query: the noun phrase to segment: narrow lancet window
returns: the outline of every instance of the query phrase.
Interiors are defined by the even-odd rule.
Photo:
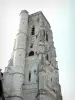
[[[46,32],[46,41],[48,41],[48,34]]]
[[[43,30],[43,35],[45,38],[45,30]]]
[[[47,53],[46,59],[48,60],[48,55]]]
[[[31,72],[29,72],[29,83],[31,80]]]

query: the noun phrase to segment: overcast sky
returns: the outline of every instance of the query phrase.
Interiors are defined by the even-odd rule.
[[[53,32],[53,36],[54,44],[56,48],[57,58],[59,70],[59,75],[62,92],[63,98],[63,100],[75,100],[75,77],[74,79],[75,73],[75,43],[74,45],[75,39],[75,21],[74,4],[75,2],[71,1],[73,0],[0,0],[0,69],[1,67],[4,72],[4,69],[7,65],[8,64],[8,60],[10,59],[13,48],[15,36],[16,36],[19,24],[19,15],[20,11],[24,9],[28,10],[29,14],[34,13],[38,11],[42,11],[49,22],[51,26]]]

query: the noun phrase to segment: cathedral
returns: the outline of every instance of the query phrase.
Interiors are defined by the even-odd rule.
[[[58,65],[56,59],[56,53],[53,40],[53,35],[50,24],[44,15],[41,11],[31,14],[27,13],[29,12],[25,10],[22,10],[20,14],[20,21],[18,33],[17,33],[14,45],[12,54],[10,59],[8,63],[8,65],[5,69],[4,73],[2,74],[0,70],[0,82],[1,80],[0,87],[0,100],[62,100],[61,87],[59,83],[59,72]]]

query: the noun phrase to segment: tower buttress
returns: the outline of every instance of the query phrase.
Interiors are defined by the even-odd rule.
[[[23,86],[25,77],[24,73],[25,63],[26,47],[27,34],[28,26],[28,12],[26,10],[22,10],[20,14],[20,19],[19,32],[16,37],[16,41],[14,50],[13,63],[13,67],[16,67],[13,69],[18,69],[20,70],[16,70],[13,76],[13,93],[10,95],[14,96],[10,99],[15,100],[22,100],[23,98]]]
[[[25,60],[26,48],[27,35],[28,27],[28,12],[26,10],[22,10],[24,11],[21,11],[20,16],[20,20],[19,31],[17,35],[16,36],[16,40],[15,44],[14,53],[13,62],[14,66],[22,66],[24,69],[25,64]]]
[[[12,100],[23,100],[23,86],[25,78],[24,70],[25,66],[25,62],[26,50],[27,33],[28,29],[28,12],[26,10],[22,10],[20,14],[20,22],[18,34],[16,36],[14,48],[13,53],[13,59],[12,57],[13,61],[13,66],[9,66],[9,64],[5,73],[4,82],[4,90],[6,94],[5,93],[6,100],[9,100],[9,98]]]

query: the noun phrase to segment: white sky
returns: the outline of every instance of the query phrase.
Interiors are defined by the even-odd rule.
[[[74,61],[75,53],[74,54],[75,50],[74,44],[75,40],[74,30],[75,22],[74,17],[75,19],[74,6],[74,2],[69,0],[0,0],[0,66],[4,72],[4,69],[7,65],[11,55],[14,43],[14,40],[16,36],[18,28],[19,22],[19,15],[20,11],[24,9],[28,10],[30,14],[38,11],[42,11],[43,12],[45,16],[48,20],[51,25],[52,30],[53,32],[53,36],[54,44],[56,48],[57,56],[58,65],[59,69],[59,74],[60,82],[62,89],[63,100],[75,100],[75,82],[74,75],[75,65]]]

